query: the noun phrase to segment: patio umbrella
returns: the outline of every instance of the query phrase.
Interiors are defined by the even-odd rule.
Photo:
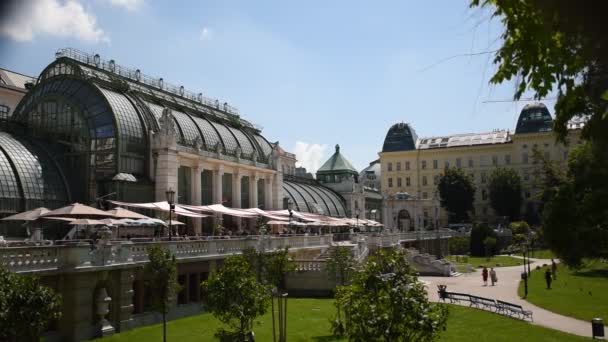
[[[168,220],[164,222],[169,225],[169,224],[172,225],[185,225],[185,223],[179,221],[173,220]]]
[[[68,224],[73,225],[102,225],[105,223],[99,220],[89,219],[84,218],[82,219],[75,219],[68,223]]]
[[[22,226],[26,226],[26,230],[28,235],[30,235],[30,231],[29,226],[32,222],[38,220],[42,214],[44,214],[50,211],[49,209],[42,207],[34,209],[13,215],[3,218],[0,220],[9,221],[23,221],[27,222]],[[34,239],[42,239],[42,225],[34,232]]]
[[[89,206],[78,203],[74,203],[72,204],[46,213],[40,216],[42,217],[57,216],[91,217],[92,216],[99,217],[113,217],[112,214]]]
[[[106,218],[99,221],[103,223],[103,224],[114,225],[124,225],[127,223],[122,220],[110,218]]]
[[[167,224],[162,220],[154,218],[146,218],[148,219],[143,219],[135,220],[136,223],[142,225],[161,225],[166,226]]]
[[[120,207],[116,207],[116,208],[109,210],[105,211],[111,214],[115,217],[117,218],[132,219],[144,219],[149,218],[149,217],[139,213]]]
[[[34,209],[13,215],[0,219],[3,220],[10,221],[8,220],[16,221],[33,221],[37,220],[40,216],[49,212],[51,211],[47,208],[41,207]]]

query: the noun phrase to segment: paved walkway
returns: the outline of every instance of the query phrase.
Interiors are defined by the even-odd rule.
[[[591,337],[591,323],[554,313],[545,309],[536,306],[520,298],[517,293],[521,272],[523,272],[523,266],[514,266],[496,268],[498,281],[496,286],[483,286],[483,283],[480,270],[477,270],[472,273],[462,275],[458,277],[419,277],[428,284],[427,289],[430,301],[438,301],[437,285],[442,284],[447,285],[448,292],[458,292],[476,295],[489,298],[497,299],[521,305],[524,309],[533,311],[533,324],[542,326],[569,333],[587,337]],[[551,264],[551,260],[541,259],[532,259],[531,269],[535,269],[536,265]]]

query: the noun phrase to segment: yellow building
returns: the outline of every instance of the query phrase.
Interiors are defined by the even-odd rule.
[[[419,138],[409,123],[397,123],[390,128],[386,136],[382,150],[379,154],[381,166],[381,186],[384,199],[383,203],[384,223],[390,229],[426,229],[447,225],[447,214],[439,205],[437,190],[438,181],[445,167],[452,166],[460,167],[474,179],[477,190],[475,196],[474,207],[476,219],[492,221],[496,218],[490,205],[487,187],[490,174],[496,167],[509,167],[517,170],[522,180],[523,215],[533,217],[538,215],[537,182],[540,172],[540,167],[533,155],[534,150],[538,150],[544,157],[561,163],[564,167],[570,148],[579,143],[580,129],[583,125],[583,120],[572,121],[569,125],[570,130],[568,146],[557,142],[552,131],[553,120],[547,108],[541,103],[533,103],[525,106],[520,114],[514,134],[508,130],[497,130],[485,133],[473,133],[423,138]]]

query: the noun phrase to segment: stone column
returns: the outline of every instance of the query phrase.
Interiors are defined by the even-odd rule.
[[[214,191],[213,196],[214,200],[214,204],[221,204],[222,202],[222,194],[223,188],[222,184],[224,172],[223,166],[220,165],[216,171],[215,169],[213,173]]]
[[[177,192],[178,170],[179,165],[177,151],[170,149],[166,149],[162,150],[158,150],[155,184],[155,201],[166,201],[166,196],[165,192],[169,189],[172,189]]]
[[[232,208],[241,208],[241,181],[242,173],[240,173],[238,169],[234,169],[232,176]],[[241,218],[235,218],[235,222],[237,226],[239,231],[241,230],[242,220]]]
[[[266,210],[272,210],[274,209],[273,204],[272,187],[273,179],[273,175],[270,175],[266,177],[265,184],[265,206]]]
[[[192,205],[201,205],[201,196],[202,198],[201,189],[201,174],[203,169],[201,164],[196,164],[192,169],[191,181],[192,187],[191,191],[192,197]],[[194,225],[193,229],[194,235],[198,236],[202,235],[202,222],[201,218],[194,218],[193,221]]]
[[[278,173],[274,175],[273,186],[273,209],[282,209],[283,207],[283,173]]]
[[[254,173],[254,174],[250,176],[249,187],[250,185],[250,194],[249,192],[250,198],[250,207],[255,208],[259,207],[258,206],[258,182],[260,178],[257,173]]]

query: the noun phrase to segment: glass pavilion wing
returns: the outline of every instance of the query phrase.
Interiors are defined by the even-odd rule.
[[[297,191],[307,204],[309,213],[310,212],[315,212],[316,210],[316,206],[317,202],[316,199],[311,196],[310,193],[303,188],[302,184],[294,183],[288,184],[293,187],[295,191]]]
[[[239,146],[237,141],[230,131],[222,124],[211,121],[209,122],[215,127],[221,138],[224,144],[226,153],[230,155],[234,155],[238,146]]]
[[[5,212],[16,212],[20,210],[19,202],[22,198],[19,189],[17,178],[11,166],[7,157],[2,150],[2,147],[0,143],[0,213]]]
[[[104,88],[99,88],[105,96],[113,110],[122,139],[135,143],[144,143],[144,131],[139,113],[136,110],[131,102],[124,95]]]
[[[32,128],[34,133],[41,132],[47,135],[57,136],[62,140],[79,142],[71,145],[73,148],[83,152],[89,151],[96,154],[90,165],[96,164],[98,169],[116,170],[115,156],[116,148],[114,115],[100,91],[96,86],[84,80],[72,78],[53,77],[38,85],[27,94],[20,103],[13,116],[15,120],[25,123],[28,127]],[[68,133],[69,138],[62,137]]]
[[[310,190],[315,193],[318,197],[323,199],[327,206],[327,208],[328,212],[325,214],[335,217],[340,216],[338,208],[341,206],[341,202],[336,202],[331,198],[328,196],[326,192],[322,191],[320,186],[314,186],[310,185]]]
[[[316,191],[314,186],[307,184],[300,184],[301,187],[306,191],[314,198],[318,208],[324,212],[319,212],[319,214],[328,215],[337,215],[337,210],[334,204],[329,199],[324,197],[323,194]]]
[[[41,206],[56,206],[58,204],[67,202],[67,198],[66,186],[61,177],[56,166],[44,152],[39,149],[35,148],[29,144],[19,141],[6,132],[0,132],[0,145],[2,149],[13,164],[23,191],[24,198],[26,199],[26,210]]]
[[[335,206],[337,210],[337,215],[332,214],[332,216],[336,216],[345,217],[346,215],[346,210],[342,200],[332,191],[323,187],[319,186],[320,187],[314,187],[314,189],[319,191],[320,192],[325,194],[325,198],[327,198],[334,203]],[[331,210],[331,205],[330,208]]]
[[[218,133],[212,124],[207,120],[196,116],[192,116],[192,118],[199,129],[203,135],[203,140],[208,150],[213,150],[219,142],[220,147],[220,151],[223,147],[223,144]]]
[[[196,125],[193,121],[189,115],[179,111],[172,110],[172,114],[180,128],[183,135],[182,139],[181,144],[187,146],[194,146],[197,139],[202,138],[198,129]],[[200,141],[203,142],[203,140]]]
[[[297,211],[310,212],[310,210],[307,205],[305,200],[301,194],[296,190],[294,185],[288,182],[284,182],[283,184],[283,188],[288,192],[296,208],[294,209]]]
[[[262,150],[262,155],[265,159],[267,157],[271,154],[272,150],[272,147],[268,141],[263,137],[257,134],[254,134],[254,137]]]
[[[229,127],[228,128],[233,134],[237,139],[242,150],[242,152],[247,158],[251,158],[251,156],[255,150],[255,149],[252,143],[246,135],[240,130],[235,128]]]

